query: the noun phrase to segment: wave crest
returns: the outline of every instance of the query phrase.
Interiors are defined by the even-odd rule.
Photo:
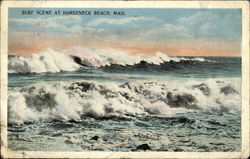
[[[8,61],[8,72],[11,73],[36,73],[51,72],[56,73],[54,72],[67,71],[73,71],[77,70],[80,66],[79,65],[75,63],[73,59],[67,55],[63,53],[57,52],[51,49],[47,49],[46,51],[38,54],[34,54],[30,56],[25,57],[19,56],[9,56]]]
[[[207,61],[203,58],[192,58],[174,57],[170,57],[168,56],[164,53],[160,52],[156,52],[156,56],[149,56],[141,54],[137,55],[132,55],[127,52],[118,50],[110,49],[106,49],[94,50],[87,48],[77,47],[73,47],[71,48],[63,51],[66,53],[70,55],[75,57],[78,63],[82,65],[94,67],[98,67],[109,66],[113,64],[124,66],[129,66],[138,64],[142,62],[145,62],[149,64],[159,65],[164,63],[167,62],[174,62],[191,61],[196,61],[203,62]]]

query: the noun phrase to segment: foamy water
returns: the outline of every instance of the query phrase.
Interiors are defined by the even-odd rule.
[[[232,113],[239,113],[241,103],[240,88],[235,84],[241,81],[238,79],[229,79],[225,80],[217,79],[200,82],[195,81],[184,83],[173,82],[169,84],[168,83],[150,82],[136,82],[126,83],[119,85],[115,83],[102,83],[85,81],[71,82],[59,82],[49,84],[45,82],[33,85],[9,92],[8,102],[9,108],[9,123],[13,123],[36,122],[36,121],[43,122],[55,120],[60,120],[64,121],[73,120],[80,120],[81,116],[100,117],[104,116],[143,115],[174,115],[175,113],[197,111],[223,112],[224,111]]]

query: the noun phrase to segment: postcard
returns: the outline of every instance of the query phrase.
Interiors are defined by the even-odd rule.
[[[245,158],[249,157],[249,3],[245,1],[126,1],[18,1],[4,1],[1,5],[1,158],[59,158],[63,157],[72,158]]]

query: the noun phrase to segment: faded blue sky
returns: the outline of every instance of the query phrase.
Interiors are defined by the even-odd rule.
[[[54,45],[55,42],[49,42],[51,39],[56,40],[58,36],[73,38],[72,41],[77,41],[77,46],[79,41],[86,47],[91,47],[104,46],[117,47],[135,50],[136,48],[143,51],[143,45],[147,45],[149,51],[154,51],[158,48],[161,50],[173,51],[169,54],[173,54],[179,55],[181,49],[182,55],[184,49],[195,49],[196,45],[200,51],[204,46],[204,50],[210,51],[217,48],[225,55],[227,50],[231,55],[233,51],[238,56],[240,51],[241,35],[241,9],[126,9],[122,8],[118,9],[101,9],[95,8],[61,9],[37,9],[40,10],[52,10],[52,12],[57,10],[78,11],[105,11],[110,11],[111,16],[91,15],[78,15],[64,16],[66,15],[41,16],[36,14],[30,15],[22,15],[21,13],[24,8],[11,8],[9,11],[9,32],[11,37],[15,39],[15,37],[38,35],[44,40],[45,37],[50,37],[46,43],[50,43]],[[126,15],[122,16],[111,15],[113,11],[124,11]],[[74,45],[74,42],[67,42],[71,45]],[[228,46],[233,46],[230,51]],[[8,45],[15,47],[16,45],[12,44]],[[178,45],[183,48],[177,49]],[[208,53],[200,53],[201,55],[208,54]],[[61,45],[57,41],[57,46]],[[23,43],[18,41],[18,44]],[[187,54],[192,53],[187,51]],[[196,55],[199,52],[195,51]]]

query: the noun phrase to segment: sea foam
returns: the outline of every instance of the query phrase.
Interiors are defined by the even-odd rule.
[[[162,83],[151,81],[145,81],[129,82],[121,84],[109,82],[102,83],[91,81],[63,82],[57,82],[47,83],[43,82],[28,86],[15,90],[9,91],[8,100],[8,123],[21,124],[25,122],[49,122],[55,120],[65,121],[72,120],[79,120],[83,117],[90,117],[94,118],[116,116],[145,116],[149,115],[164,116],[170,116],[177,113],[193,111],[203,111],[209,113],[240,113],[241,98],[240,79],[210,79],[204,82],[190,81],[184,83],[173,81]]]

